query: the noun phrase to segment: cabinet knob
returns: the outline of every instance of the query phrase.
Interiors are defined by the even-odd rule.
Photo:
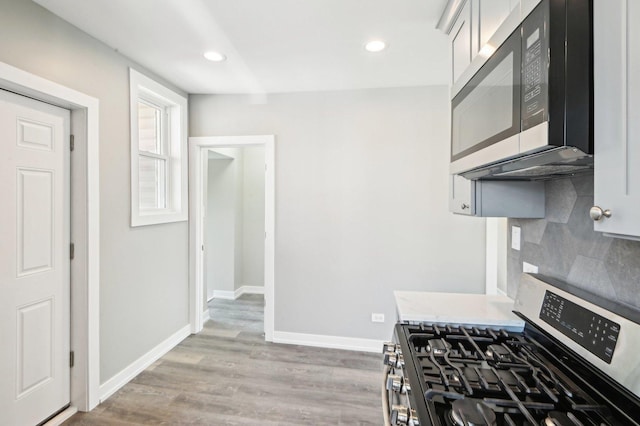
[[[461,208],[463,210],[468,209],[469,207],[469,205],[465,203],[462,203]]]
[[[595,206],[591,208],[589,213],[592,220],[597,221],[599,221],[603,219],[603,218],[607,218],[611,217],[612,213],[609,209],[604,210],[600,207],[599,206]]]

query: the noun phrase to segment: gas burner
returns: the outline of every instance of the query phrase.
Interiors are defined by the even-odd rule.
[[[485,353],[487,357],[493,360],[498,362],[503,361],[507,361],[507,362],[511,360],[511,353],[507,348],[502,345],[496,344],[492,344],[487,347],[487,349]]]
[[[451,348],[451,344],[443,339],[430,339],[428,342],[427,351],[432,353],[437,356],[445,355]]]
[[[571,413],[565,413],[556,411],[552,411],[548,413],[548,417],[542,421],[541,426],[578,426],[583,424]]]
[[[494,411],[486,404],[482,400],[473,398],[466,398],[456,400],[452,403],[452,407],[450,413],[450,417],[454,425],[459,426],[493,426],[497,425],[496,415]]]

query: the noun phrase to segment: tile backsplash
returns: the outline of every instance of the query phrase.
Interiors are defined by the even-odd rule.
[[[593,223],[589,216],[589,209],[594,205],[593,174],[546,182],[546,215],[544,219],[509,219],[507,272],[508,276],[508,296],[515,297],[519,280],[524,262],[538,266],[540,274],[559,279],[575,286],[615,301],[640,308],[640,242],[607,237],[593,230]],[[511,226],[521,226],[521,251],[511,249]]]

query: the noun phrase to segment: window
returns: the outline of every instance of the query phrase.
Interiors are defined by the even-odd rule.
[[[131,226],[138,226],[187,220],[187,140],[186,133],[187,99],[130,68],[131,126]]]

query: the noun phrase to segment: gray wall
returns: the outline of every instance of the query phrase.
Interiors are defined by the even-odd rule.
[[[238,95],[190,95],[190,136],[276,134],[275,330],[281,331],[336,336],[382,339],[390,338],[395,313],[393,289],[483,293],[485,272],[485,223],[483,219],[457,216],[448,213],[449,91],[447,87],[409,88],[269,95],[264,102],[254,103],[255,98]],[[386,324],[371,323],[371,312],[386,313]]]
[[[265,193],[265,152],[262,146],[243,148],[243,195],[242,218],[243,228],[242,257],[243,261],[242,268],[242,285],[249,286],[264,286],[264,251],[265,229],[264,225]]]
[[[594,205],[593,174],[584,176],[546,182],[546,219],[535,220],[509,219],[509,225],[521,226],[521,252],[511,248],[511,233],[509,228],[508,256],[509,296],[515,296],[523,261],[539,266],[539,273],[559,279],[609,299],[640,308],[640,242],[606,237],[593,230],[593,223],[589,217],[589,208]]]
[[[0,0],[0,61],[1,61],[100,99],[100,215],[101,219],[100,326],[101,382],[104,382],[188,323],[188,227],[186,222],[134,228],[130,228],[130,159],[128,66],[132,65],[141,72],[145,71],[111,49],[32,2],[25,0]]]
[[[208,166],[207,201],[205,243],[205,255],[206,259],[205,278],[208,300],[213,296],[213,290],[234,291],[236,273],[235,269],[236,225],[236,198],[237,186],[236,177],[237,159],[209,159]]]

